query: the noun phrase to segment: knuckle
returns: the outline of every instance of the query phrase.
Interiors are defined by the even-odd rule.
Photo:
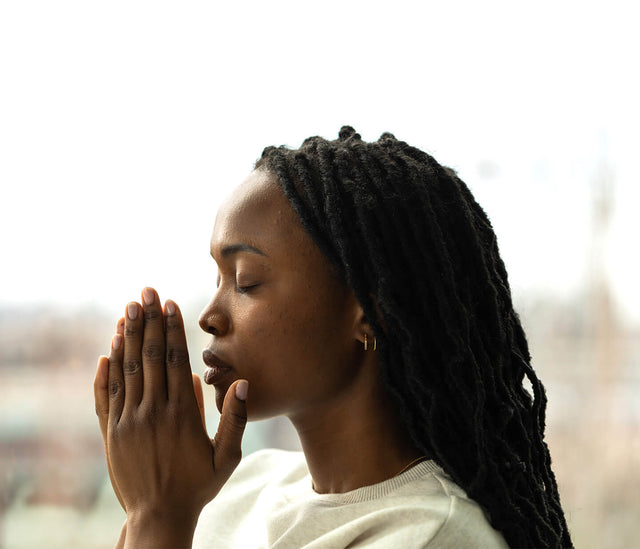
[[[143,356],[146,359],[154,361],[160,360],[163,356],[164,350],[161,344],[157,343],[148,343],[144,345],[142,350]]]
[[[169,402],[162,410],[162,419],[164,427],[169,433],[173,433],[177,438],[179,433],[183,434],[189,430],[189,423],[185,417],[184,410],[180,407],[176,406]]]
[[[145,322],[154,322],[159,320],[162,316],[161,312],[156,308],[154,307],[150,307],[152,308],[145,308],[144,312],[144,316]]]
[[[175,348],[170,348],[167,352],[167,366],[177,368],[189,364],[189,360],[188,353],[185,349]]]
[[[161,415],[161,409],[156,403],[152,402],[145,405],[139,409],[140,419],[142,422],[148,426],[152,426],[158,423]]]
[[[179,332],[183,330],[183,325],[181,321],[175,317],[168,317],[166,321],[165,329],[167,333],[174,333]]]
[[[181,411],[182,410],[179,404],[170,401],[167,407],[167,420],[176,423],[180,423]]]
[[[115,397],[119,395],[121,392],[122,388],[122,384],[120,380],[118,379],[113,379],[109,384],[109,393],[111,397]]]
[[[126,323],[124,329],[124,333],[125,337],[129,337],[137,335],[139,333],[139,329],[137,325]]]
[[[242,428],[244,429],[245,426],[247,422],[247,416],[242,414],[232,413],[231,415],[233,419],[232,424]]]
[[[123,367],[123,371],[125,375],[132,375],[137,373],[141,368],[141,361],[136,359],[129,359],[124,362]]]
[[[247,416],[231,412],[223,415],[225,418],[221,417],[221,422],[225,421],[224,422],[225,428],[231,435],[242,435],[246,425],[247,421]]]

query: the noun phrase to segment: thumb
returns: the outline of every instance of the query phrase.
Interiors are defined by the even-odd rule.
[[[202,424],[206,431],[206,425],[205,408],[203,391],[200,377],[196,374],[192,374],[192,379],[194,391],[197,403],[201,418]]]
[[[108,377],[109,361],[107,357],[100,356],[98,363],[94,383],[94,397],[96,413],[98,417],[100,430],[105,444],[107,440],[107,434],[109,411]]]
[[[248,380],[238,380],[231,385],[227,391],[223,404],[221,417],[217,432],[213,440],[214,452],[214,466],[217,471],[230,475],[240,462],[242,456],[241,443],[247,420],[246,401],[248,389]]]

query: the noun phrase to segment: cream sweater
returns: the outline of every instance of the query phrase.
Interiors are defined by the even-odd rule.
[[[422,462],[401,475],[380,483],[340,494],[319,494],[313,491],[311,478],[302,453],[266,449],[244,459],[217,497],[202,510],[194,537],[193,547],[199,549],[255,549],[259,548],[288,549],[336,549],[357,547],[393,549],[429,548],[502,549],[508,548],[502,536],[490,526],[478,504],[473,501],[432,461]]]

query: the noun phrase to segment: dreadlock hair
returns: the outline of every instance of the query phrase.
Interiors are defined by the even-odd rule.
[[[365,143],[352,127],[344,126],[335,142],[311,136],[296,150],[284,147],[267,147],[254,167],[274,173],[303,225],[341,277],[352,288],[378,341],[383,380],[416,447],[433,457],[465,492],[485,509],[493,526],[501,531],[511,548],[572,547],[544,437],[546,398],[543,386],[531,366],[527,340],[513,306],[506,272],[489,218],[454,171],[438,164],[431,156],[385,132],[375,143]],[[533,398],[523,385],[525,375],[532,386]]]

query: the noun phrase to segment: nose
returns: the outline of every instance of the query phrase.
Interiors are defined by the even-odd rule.
[[[209,303],[201,313],[199,319],[199,324],[202,330],[205,332],[215,336],[220,336],[228,333],[230,326],[230,320],[228,315],[224,310],[220,302],[219,297],[217,292]]]

